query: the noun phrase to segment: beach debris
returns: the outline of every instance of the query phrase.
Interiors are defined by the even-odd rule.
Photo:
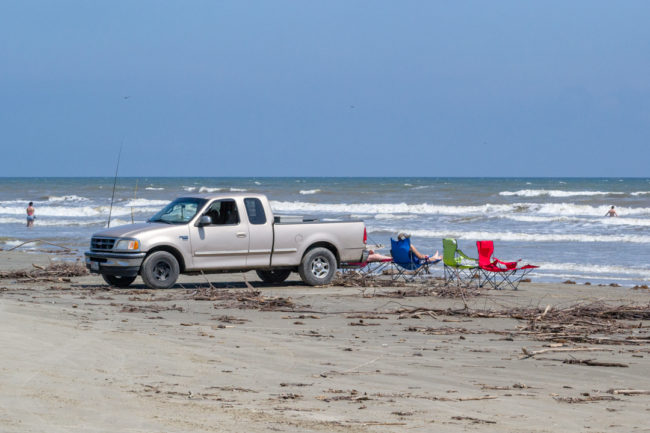
[[[594,396],[588,395],[584,397],[562,397],[555,395],[553,397],[556,401],[560,402],[569,403],[583,403],[603,401],[618,401],[621,399],[611,396]]]
[[[530,351],[524,347],[522,347],[522,352],[525,354],[518,359],[525,359],[533,357],[537,355],[549,352],[566,352],[589,351],[611,351],[614,349],[601,348],[579,347],[563,348],[565,347],[543,349],[535,351]]]
[[[649,286],[646,284],[642,285],[636,285],[631,288],[634,290],[645,289],[645,290],[649,289]]]
[[[564,284],[576,284],[576,282],[571,280],[567,280],[562,283]]]
[[[625,368],[630,367],[626,364],[615,362],[605,362],[588,359],[583,360],[579,359],[566,359],[561,362],[568,364],[575,364],[591,366],[612,367],[621,367]]]
[[[232,316],[226,315],[222,315],[217,317],[213,317],[212,320],[216,320],[220,322],[225,323],[243,324],[250,321],[249,319],[239,318]]]
[[[184,308],[175,304],[170,306],[156,305],[155,304],[149,305],[145,305],[139,306],[126,304],[110,303],[110,306],[118,307],[122,307],[120,311],[122,312],[133,313],[145,312],[148,313],[158,313],[162,311],[174,311],[185,312]]]
[[[36,264],[32,264],[33,269],[25,270],[0,271],[0,279],[15,279],[21,282],[70,282],[69,278],[78,276],[89,275],[86,267],[79,261],[75,262],[63,262],[51,263],[47,266],[41,266]]]
[[[629,396],[636,395],[650,395],[650,390],[627,389],[610,389],[606,392],[610,394],[621,395],[625,395]]]
[[[481,419],[467,416],[452,416],[451,419],[456,420],[465,421],[469,421],[473,424],[496,424],[496,421],[488,420]]]

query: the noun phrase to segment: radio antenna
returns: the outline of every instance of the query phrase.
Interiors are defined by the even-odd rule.
[[[123,144],[123,140],[122,142],[119,149],[117,163],[114,180],[114,182],[111,200],[107,225],[107,228],[111,227],[110,226],[111,217],[113,204],[114,200],[116,185],[118,173],[121,154]]]

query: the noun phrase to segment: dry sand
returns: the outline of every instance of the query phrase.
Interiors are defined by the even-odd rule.
[[[204,277],[181,277],[182,287],[161,291],[144,290],[140,279],[129,289],[110,288],[96,275],[36,282],[0,279],[0,432],[264,432],[271,431],[396,432],[409,431],[592,432],[621,432],[650,431],[650,394],[614,394],[609,390],[650,390],[648,328],[644,321],[625,335],[607,338],[635,338],[636,344],[548,343],[520,331],[527,321],[508,318],[478,318],[465,315],[429,314],[425,310],[464,309],[463,300],[426,296],[400,298],[380,296],[397,292],[398,288],[306,287],[293,280],[280,287],[263,286],[252,273],[246,276],[266,300],[275,300],[283,311],[240,308],[248,302],[234,299],[203,301],[192,299],[209,286]],[[648,305],[648,290],[575,285],[522,284],[520,290],[485,291],[467,301],[471,310],[554,306],[559,309],[578,302],[605,301],[610,303]],[[48,264],[48,255],[0,252],[0,271]],[[216,288],[209,293],[251,294],[239,273],[207,277]],[[522,360],[522,350],[589,348],[595,351],[548,352]],[[625,364],[625,368],[563,363],[566,358]],[[281,305],[290,297],[295,311]],[[412,314],[419,307],[424,314]]]

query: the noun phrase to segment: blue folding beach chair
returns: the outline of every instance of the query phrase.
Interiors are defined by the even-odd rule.
[[[391,238],[391,254],[393,258],[393,264],[398,272],[393,275],[393,280],[397,280],[401,277],[406,281],[413,281],[415,278],[424,276],[424,274],[429,274],[429,265],[439,262],[440,260],[433,261],[425,260],[421,260],[410,251],[411,244],[409,238],[402,239],[397,241]]]

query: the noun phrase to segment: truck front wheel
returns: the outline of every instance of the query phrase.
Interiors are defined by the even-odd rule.
[[[303,282],[312,286],[329,284],[335,275],[337,264],[334,254],[326,248],[319,247],[308,251],[305,255],[299,267],[299,273]]]
[[[110,275],[106,275],[102,274],[104,281],[109,285],[121,288],[125,288],[129,286],[137,277],[118,276]]]
[[[157,251],[146,257],[141,268],[141,276],[146,286],[152,289],[166,289],[172,287],[175,283],[180,273],[178,261],[172,254],[166,251]]]
[[[263,282],[271,284],[278,284],[283,282],[287,279],[291,272],[290,270],[285,270],[282,269],[278,270],[257,270],[256,272],[258,276]]]

